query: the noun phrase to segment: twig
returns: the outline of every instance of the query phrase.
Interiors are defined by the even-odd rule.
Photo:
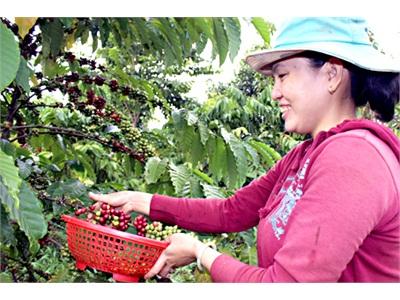
[[[55,135],[59,134],[76,137],[95,141],[107,147],[114,148],[113,143],[95,136],[88,134],[83,133],[79,131],[71,129],[49,126],[34,124],[30,124],[32,125],[14,126],[8,130],[15,130],[31,128],[43,129],[47,129],[47,131],[42,131],[29,134],[27,135],[39,134],[48,134]],[[143,163],[145,160],[144,156],[138,153],[132,149],[126,147],[126,152],[137,160]],[[22,135],[24,136],[17,137],[9,141],[11,142],[14,141],[21,137],[25,137],[26,135]],[[0,128],[4,127],[0,125]]]
[[[49,237],[50,238],[47,238],[49,241],[53,243],[57,246],[58,246],[59,249],[63,248],[63,245],[59,242],[55,240],[54,239]]]
[[[30,276],[33,276],[32,272],[33,272],[46,279],[47,280],[49,280],[51,278],[50,274],[47,273],[41,270],[35,268],[28,262],[13,258],[7,255],[3,254],[5,258],[12,260],[24,266],[28,269],[28,273],[30,273]],[[18,282],[17,278],[14,275],[12,271],[13,277],[13,279],[16,281],[14,282]]]

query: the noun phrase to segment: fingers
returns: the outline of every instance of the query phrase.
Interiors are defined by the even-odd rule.
[[[108,202],[105,200],[107,200],[106,196],[101,194],[96,194],[92,192],[89,192],[88,194],[91,199],[95,201]]]
[[[158,274],[162,277],[168,278],[170,274],[174,272],[174,269],[171,267],[167,265],[164,265],[164,266]]]
[[[161,270],[162,270],[164,266],[166,261],[166,256],[165,258],[164,251],[160,256],[159,258],[151,269],[144,277],[144,279],[147,279],[151,278],[157,274],[159,274]]]

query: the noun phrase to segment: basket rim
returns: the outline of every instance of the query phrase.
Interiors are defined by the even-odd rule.
[[[72,216],[66,215],[61,215],[61,219],[67,223],[75,224],[84,228],[92,230],[101,233],[106,233],[120,238],[127,239],[132,242],[137,242],[145,244],[151,246],[166,248],[169,244],[169,242],[155,240],[150,238],[144,237],[110,228],[100,225],[89,223],[88,221],[82,220]]]

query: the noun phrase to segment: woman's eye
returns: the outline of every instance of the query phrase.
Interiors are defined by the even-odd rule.
[[[281,73],[283,74],[278,74],[278,78],[282,79],[283,78],[288,74],[286,73]]]

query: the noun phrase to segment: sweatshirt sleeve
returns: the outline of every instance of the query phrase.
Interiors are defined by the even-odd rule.
[[[272,264],[266,268],[247,265],[227,255],[220,255],[213,263],[210,271],[213,282],[336,282],[366,237],[370,233],[383,217],[388,208],[391,197],[389,191],[392,187],[391,176],[385,163],[372,145],[362,139],[344,137],[338,142],[328,144],[309,166],[308,177],[304,187],[303,196],[297,201],[286,226],[281,248],[274,255]],[[263,247],[267,249],[269,245],[259,245],[259,249]]]
[[[176,224],[181,227],[192,231],[213,233],[236,232],[246,230],[256,225],[259,221],[258,210],[264,206],[274,186],[281,171],[281,166],[283,158],[272,168],[264,175],[254,180],[248,185],[238,190],[235,194],[228,198],[224,199],[216,199],[178,198],[155,194],[152,198],[150,208],[150,219],[157,220],[171,224]]]

